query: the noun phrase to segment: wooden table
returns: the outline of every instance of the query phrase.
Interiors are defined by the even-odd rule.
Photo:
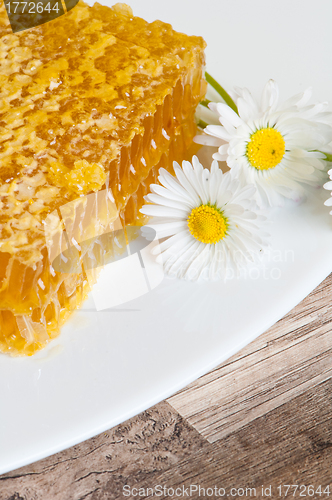
[[[332,303],[332,274],[299,305],[268,331],[226,362],[167,400],[111,430],[74,447],[33,464],[0,476],[0,500],[103,500],[130,498],[152,498],[151,488],[161,487],[154,492],[163,492],[157,498],[204,498],[220,498],[223,493],[232,498],[281,498],[286,492],[284,485],[299,485],[297,492],[293,486],[288,491],[288,498],[303,496],[324,499],[329,498],[325,489],[328,484],[332,498]],[[309,485],[313,485],[316,491],[313,495]]]

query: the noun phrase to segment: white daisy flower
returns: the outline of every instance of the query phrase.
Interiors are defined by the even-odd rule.
[[[163,260],[165,272],[175,277],[195,280],[201,277],[209,279],[223,278],[227,280],[227,271],[240,268],[260,255],[266,245],[265,241],[268,235],[261,227],[264,220],[253,198],[255,187],[251,185],[242,187],[239,181],[229,172],[223,174],[215,160],[212,164],[211,171],[204,169],[196,157],[193,157],[193,165],[189,162],[183,162],[182,168],[174,161],[175,177],[163,169],[159,170],[159,181],[161,185],[152,184],[150,187],[151,193],[144,198],[150,205],[144,205],[141,210],[143,214],[154,217],[147,225],[156,231],[160,244],[160,249]]]
[[[279,104],[279,93],[277,84],[271,79],[266,86],[260,103],[256,102],[247,89],[237,89],[234,98],[238,110],[238,114],[225,103],[210,103],[209,108],[218,114],[221,125],[208,125],[204,130],[209,136],[197,136],[194,141],[208,145],[219,146],[218,152],[213,155],[214,159],[227,162],[229,167],[237,169],[244,182],[254,184],[257,189],[256,200],[264,206],[281,206],[285,198],[298,199],[303,193],[303,184],[321,186],[325,176],[325,155],[321,152],[332,139],[331,114],[326,112],[327,104],[306,105],[312,94],[310,89],[290,99],[283,104]]]
[[[323,187],[327,190],[330,191],[331,191],[331,195],[330,198],[325,201],[324,204],[325,205],[329,207],[332,207],[332,169],[331,168],[328,172],[330,179],[330,181],[326,182]],[[332,155],[328,155],[331,159],[332,161]],[[332,215],[332,209],[329,213]]]

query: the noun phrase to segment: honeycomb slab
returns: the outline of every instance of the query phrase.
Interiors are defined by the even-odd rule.
[[[60,208],[74,203],[76,217],[82,217],[83,201],[92,194],[105,190],[117,209],[124,225],[136,223],[139,209],[151,182],[155,182],[160,166],[172,171],[173,160],[181,161],[188,156],[196,130],[194,115],[197,105],[205,93],[206,83],[203,77],[205,43],[202,38],[178,33],[169,25],[159,21],[148,23],[134,15],[126,4],[116,4],[112,9],[96,3],[92,8],[81,1],[75,8],[60,18],[35,28],[12,34],[3,4],[0,10],[0,259],[0,352],[16,355],[31,355],[57,335],[62,324],[74,308],[79,307],[89,290],[84,264],[77,273],[54,270],[47,235],[51,224],[55,244],[59,244],[54,235],[67,233]],[[104,227],[114,222],[114,212],[105,208],[99,213]],[[85,253],[94,252],[93,248],[85,247]]]

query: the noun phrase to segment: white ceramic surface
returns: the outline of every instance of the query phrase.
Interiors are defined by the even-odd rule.
[[[315,288],[332,271],[332,220],[322,202],[328,195],[322,190],[313,192],[308,201],[298,206],[290,204],[285,209],[273,211],[271,228],[273,251],[265,259],[260,270],[228,282],[193,284],[166,279],[149,293],[111,310],[96,311],[91,301],[64,326],[61,336],[46,349],[29,359],[14,359],[0,355],[0,473],[20,467],[82,441],[123,421],[169,396],[220,363],[267,329]],[[313,85],[316,99],[332,101],[331,63],[332,33],[330,26],[332,7],[330,0],[295,0],[290,1],[244,0],[168,0],[131,0],[135,13],[151,21],[160,18],[173,24],[174,28],[190,34],[202,34],[208,43],[207,54],[207,69],[228,88],[232,85],[248,86],[257,95],[271,76],[279,82],[283,98]]]

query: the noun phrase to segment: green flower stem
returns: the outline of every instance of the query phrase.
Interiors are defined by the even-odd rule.
[[[323,154],[327,157],[323,159],[325,160],[326,161],[332,162],[332,154],[327,154],[329,153],[322,152],[322,154]]]
[[[198,119],[197,126],[200,128],[204,130],[208,125],[209,124],[204,121],[200,119],[199,121]]]
[[[232,98],[231,97],[221,86],[209,73],[205,72],[205,76],[206,80],[218,93],[229,107],[238,114],[238,110],[236,105]]]
[[[201,101],[200,104],[203,105],[203,106],[208,108],[208,105],[211,101],[209,99],[205,99]]]

